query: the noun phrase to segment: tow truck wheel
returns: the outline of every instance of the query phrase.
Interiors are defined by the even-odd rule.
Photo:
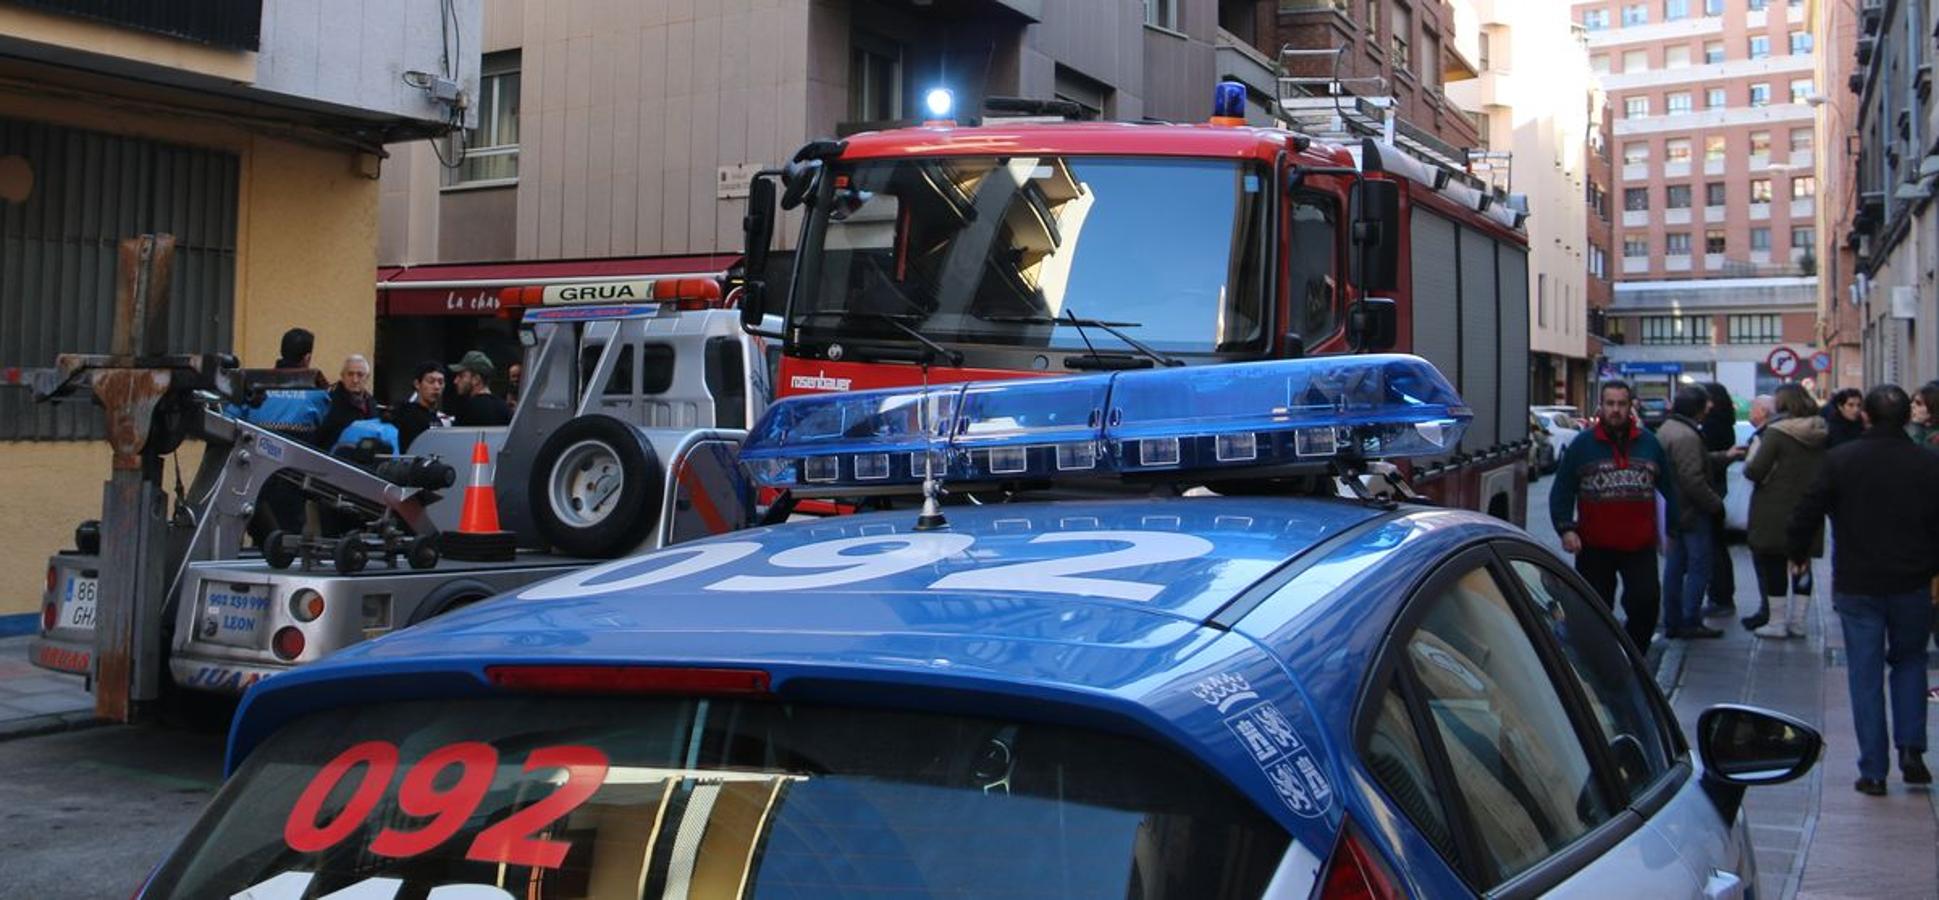
[[[364,569],[368,562],[368,552],[363,543],[363,535],[361,531],[354,530],[344,534],[337,544],[333,552],[333,560],[337,571],[344,575],[354,574]]]
[[[285,533],[280,530],[272,530],[263,541],[262,549],[265,560],[270,567],[277,569],[287,569],[294,561],[294,555],[288,547]]]
[[[572,419],[550,436],[535,456],[528,493],[537,530],[553,547],[566,554],[590,558],[614,558],[644,543],[658,522],[664,489],[660,464],[645,436],[632,426],[611,416],[594,415]]]
[[[434,539],[428,536],[418,536],[411,540],[406,551],[406,558],[411,568],[421,570],[434,568],[437,564],[440,556]]]

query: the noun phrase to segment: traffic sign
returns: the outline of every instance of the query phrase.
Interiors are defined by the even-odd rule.
[[[1776,376],[1780,378],[1789,378],[1797,374],[1802,362],[1797,352],[1787,346],[1778,346],[1771,351],[1766,361],[1767,368]]]
[[[1820,351],[1812,355],[1810,362],[1814,371],[1821,372],[1829,371],[1832,366],[1832,359],[1830,354],[1825,351]]]

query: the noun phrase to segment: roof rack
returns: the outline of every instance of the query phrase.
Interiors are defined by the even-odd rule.
[[[1279,51],[1279,115],[1292,129],[1319,139],[1353,146],[1367,136],[1400,148],[1432,164],[1463,175],[1471,175],[1469,153],[1401,119],[1387,79],[1380,76],[1341,76],[1340,69],[1347,46],[1319,49],[1304,49],[1286,45]],[[1291,75],[1294,69],[1311,70],[1316,62],[1331,69],[1326,75]]]

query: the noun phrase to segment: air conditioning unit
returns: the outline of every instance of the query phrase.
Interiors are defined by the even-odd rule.
[[[1856,45],[1856,58],[1859,65],[1867,66],[1871,61],[1876,44],[1876,37],[1868,35],[1857,40]]]
[[[1883,10],[1883,0],[1862,0],[1860,7],[1861,31],[1865,34],[1869,35],[1877,32],[1882,22]]]

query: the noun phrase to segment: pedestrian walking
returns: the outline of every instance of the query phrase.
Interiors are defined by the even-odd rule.
[[[1734,399],[1726,387],[1719,383],[1711,382],[1703,385],[1710,399],[1709,412],[1702,418],[1700,431],[1703,447],[1713,460],[1709,468],[1709,483],[1720,499],[1727,498],[1729,462],[1725,457],[1735,445],[1737,420]],[[1713,552],[1708,589],[1708,601],[1700,615],[1706,619],[1734,615],[1736,610],[1735,569],[1725,534],[1725,509],[1721,506],[1709,520]]]
[[[1809,394],[1800,385],[1782,385],[1775,395],[1777,412],[1760,432],[1745,467],[1745,478],[1753,483],[1747,537],[1762,604],[1760,611],[1741,622],[1761,638],[1802,638],[1812,588],[1808,581],[1799,583],[1789,577],[1786,564],[1789,547],[1787,531],[1791,515],[1823,465],[1829,428]],[[1811,538],[1808,550],[1813,559],[1823,556],[1822,526]]]
[[[1739,455],[1735,452],[1712,454],[1705,450],[1699,424],[1711,405],[1708,391],[1699,385],[1684,385],[1675,393],[1670,413],[1655,435],[1667,457],[1678,500],[1678,516],[1665,518],[1670,543],[1663,576],[1663,615],[1667,638],[1721,638],[1723,631],[1704,625],[1701,612],[1710,577],[1714,547],[1710,517],[1722,514],[1723,500],[1711,486],[1711,467]]]
[[[1916,444],[1939,453],[1939,380],[1927,383],[1911,395],[1911,411],[1907,432]]]
[[[1884,795],[1889,771],[1887,705],[1884,685],[1889,684],[1891,741],[1899,749],[1900,769],[1907,784],[1931,784],[1931,775],[1922,758],[1926,746],[1928,641],[1934,619],[1929,584],[1939,569],[1939,457],[1916,446],[1906,434],[1911,400],[1902,388],[1888,384],[1871,389],[1863,398],[1862,412],[1868,426],[1860,438],[1829,449],[1821,470],[1792,513],[1787,532],[1791,569],[1795,577],[1808,577],[1812,538],[1828,513],[1833,533],[1833,601],[1844,634],[1849,692],[1859,747],[1859,776],[1854,789],[1869,795]]]
[[[1862,392],[1855,388],[1845,388],[1834,393],[1822,412],[1829,428],[1827,448],[1834,448],[1857,438],[1864,430],[1861,415]]]
[[[1625,630],[1638,650],[1648,648],[1660,614],[1661,586],[1657,576],[1659,496],[1668,517],[1678,515],[1675,490],[1668,476],[1665,456],[1657,438],[1639,424],[1633,407],[1634,391],[1626,382],[1610,381],[1601,386],[1596,422],[1572,439],[1558,464],[1550,502],[1550,514],[1565,551],[1575,556],[1575,566],[1609,610],[1616,610],[1618,579],[1622,586],[1621,603]]]

